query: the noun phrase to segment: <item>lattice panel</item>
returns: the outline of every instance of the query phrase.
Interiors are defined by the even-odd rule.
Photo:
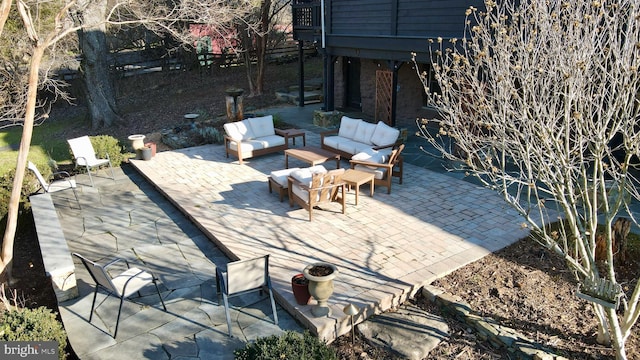
[[[393,72],[389,70],[377,70],[376,75],[376,98],[375,121],[382,121],[391,126],[392,114],[392,106],[393,76]]]

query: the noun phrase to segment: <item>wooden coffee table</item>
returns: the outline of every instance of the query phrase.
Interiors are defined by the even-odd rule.
[[[313,166],[332,160],[336,160],[336,169],[340,167],[340,155],[322,149],[317,147],[306,146],[301,148],[293,149],[288,149],[284,151],[285,159],[285,168],[288,168],[288,157],[290,156]]]
[[[358,203],[359,191],[359,187],[363,184],[370,183],[370,196],[373,197],[374,193],[374,181],[375,177],[374,174],[367,172],[353,169],[349,169],[342,175],[342,179],[349,187],[353,186],[355,189],[355,205],[359,204]]]

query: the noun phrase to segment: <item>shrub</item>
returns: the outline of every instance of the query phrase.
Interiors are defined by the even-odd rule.
[[[213,127],[203,127],[197,129],[199,137],[202,137],[203,142],[207,144],[219,144],[223,143],[224,138],[221,132],[217,129]]]
[[[111,161],[112,167],[119,167],[124,160],[126,156],[122,153],[124,148],[117,139],[111,136],[105,135],[99,135],[97,136],[91,136],[90,139],[97,156],[101,158],[106,158],[105,154],[108,154]]]
[[[244,360],[272,359],[295,360],[332,360],[337,359],[336,352],[306,330],[303,334],[291,331],[288,331],[279,336],[274,335],[267,337],[257,339],[255,342],[249,343],[243,348],[234,350],[235,359]]]
[[[7,214],[15,173],[15,168],[0,176],[0,218],[3,218]],[[28,208],[28,196],[36,192],[39,187],[39,183],[33,174],[27,170],[25,176],[22,187],[20,202],[25,205],[25,208]],[[47,167],[46,170],[41,172],[45,178],[51,174],[51,170]]]
[[[273,117],[274,125],[275,128],[283,128],[287,126],[287,125],[283,120],[280,114],[273,114],[272,117]]]
[[[5,310],[0,321],[0,341],[57,341],[58,345],[58,349],[59,359],[65,359],[66,355],[65,351],[67,340],[67,336],[62,325],[56,318],[55,314],[49,309],[45,307],[39,307],[35,309],[29,309],[25,308],[12,310]]]

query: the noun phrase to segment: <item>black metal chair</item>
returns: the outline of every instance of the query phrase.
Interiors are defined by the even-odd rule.
[[[159,290],[157,283],[157,278],[151,273],[135,267],[130,267],[126,259],[117,258],[104,265],[102,265],[88,259],[77,253],[72,254],[79,258],[91,276],[96,285],[93,298],[89,322],[91,322],[98,290],[102,289],[108,292],[108,295],[112,295],[120,298],[120,303],[113,335],[114,340],[117,335],[119,320],[124,300],[126,298],[137,292],[140,297],[139,290],[150,283],[154,284],[164,310],[166,311],[166,307]],[[115,264],[123,260],[127,265],[127,270],[113,277],[108,273],[107,268]]]

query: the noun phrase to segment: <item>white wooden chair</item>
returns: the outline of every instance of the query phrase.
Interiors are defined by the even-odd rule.
[[[113,170],[108,153],[106,155],[107,159],[101,159],[96,157],[96,153],[88,136],[83,136],[77,138],[66,140],[71,148],[74,158],[76,166],[84,166],[88,172],[92,188],[94,185],[91,174],[91,169],[100,167],[108,164],[113,179],[115,180],[115,176]]]
[[[368,172],[374,175],[374,179],[375,185],[387,187],[388,194],[391,194],[392,181],[393,177],[399,178],[399,184],[403,184],[403,161],[401,153],[406,145],[401,144],[393,148],[386,161],[380,163],[375,161],[367,160],[358,160],[356,155],[350,160],[351,168],[362,171]]]
[[[313,211],[320,204],[334,202],[341,204],[343,215],[346,211],[345,198],[345,183],[341,179],[346,169],[336,169],[323,173],[298,173],[294,172],[288,178],[288,192],[290,207],[296,204],[305,209],[309,212],[309,221],[312,221]]]
[[[72,189],[79,208],[81,208],[76,189],[76,184],[75,180],[70,178],[70,173],[63,171],[59,172],[55,172],[51,175],[64,175],[64,179],[51,181],[52,182],[47,181],[42,175],[38,169],[35,164],[30,161],[28,163],[28,169],[33,172],[36,177],[40,183],[41,187],[45,193],[51,193],[60,191],[65,190]]]
[[[267,290],[269,294],[274,319],[274,323],[278,325],[277,311],[269,274],[269,254],[256,258],[231,262],[224,266],[216,268],[216,283],[218,298],[219,302],[221,296],[224,301],[225,311],[229,336],[232,336],[230,311],[229,310],[229,297],[238,296],[257,291]]]
[[[91,322],[98,291],[101,289],[106,291],[108,295],[112,295],[120,299],[120,303],[113,335],[114,340],[117,336],[119,321],[124,300],[137,292],[140,297],[139,291],[148,284],[153,283],[165,311],[166,307],[157,284],[157,279],[153,274],[135,267],[130,267],[128,262],[125,259],[117,258],[104,265],[92,261],[77,253],[72,254],[80,259],[95,283],[95,288],[89,320]],[[121,261],[125,261],[127,270],[112,277],[108,271],[108,267]]]

